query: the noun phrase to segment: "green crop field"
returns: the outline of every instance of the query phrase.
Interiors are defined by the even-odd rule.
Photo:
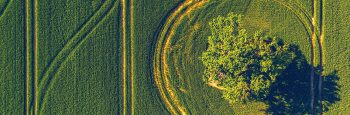
[[[0,0],[0,115],[43,115],[60,114],[64,115],[87,114],[107,115],[122,114],[160,115],[169,114],[225,114],[313,114],[313,112],[328,114],[350,114],[350,22],[350,3],[346,0],[331,1],[327,0],[181,0],[30,0],[17,1],[12,0]],[[223,98],[221,90],[205,83],[202,79],[206,68],[200,58],[202,54],[208,47],[208,37],[212,34],[208,23],[220,16],[225,16],[230,13],[242,15],[242,28],[246,29],[248,34],[252,34],[256,31],[261,31],[265,34],[283,39],[287,43],[297,46],[298,52],[296,57],[298,61],[289,65],[287,69],[272,87],[266,99],[237,104],[233,105]]]

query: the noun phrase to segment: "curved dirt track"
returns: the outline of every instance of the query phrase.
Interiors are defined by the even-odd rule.
[[[171,50],[171,37],[173,36],[174,32],[184,16],[191,12],[195,8],[202,5],[193,5],[192,0],[188,0],[178,6],[169,16],[162,29],[159,33],[157,44],[155,51],[153,71],[154,73],[154,79],[159,90],[162,98],[164,102],[170,111],[175,114],[183,114],[188,113],[186,109],[177,98],[176,91],[172,86],[169,80],[169,68],[167,62],[168,58],[167,56],[168,50]],[[315,66],[315,62],[318,61],[315,56],[316,50],[320,50],[317,52],[320,53],[320,64],[322,67],[322,48],[323,36],[322,31],[323,33],[322,25],[318,25],[322,29],[315,29],[318,27],[316,24],[315,17],[316,17],[314,13],[312,13],[312,17],[311,19],[304,9],[300,8],[300,6],[296,5],[288,5],[288,3],[285,3],[278,0],[273,0],[277,3],[291,11],[303,25],[309,36],[309,41],[311,48],[310,50],[311,54],[311,65],[312,65],[310,74],[311,84],[310,82],[311,87],[310,91],[311,95],[311,106],[312,110],[314,108],[315,98],[314,86],[315,68],[312,66]],[[222,88],[218,87],[217,88],[214,82],[213,84],[208,84],[218,89],[223,90]],[[318,37],[315,30],[320,30],[320,34]],[[321,88],[321,84],[319,84],[319,89]],[[322,21],[322,15],[320,19]],[[320,46],[317,49],[316,46]]]
[[[311,50],[311,64],[310,85],[310,107],[311,113],[318,112],[322,113],[322,85],[323,79],[322,75],[323,61],[323,42],[324,36],[323,31],[323,25],[324,25],[322,20],[323,18],[323,4],[322,6],[323,1],[321,0],[319,2],[320,6],[319,7],[320,18],[319,21],[319,25],[317,25],[317,13],[318,9],[317,8],[317,3],[319,3],[315,0],[312,1],[312,17],[310,21],[310,19],[305,11],[300,8],[299,9],[303,12],[304,16],[300,16],[293,8],[284,3],[279,0],[273,0],[277,2],[278,2],[285,7],[293,12],[299,19],[302,23],[302,18],[306,18],[308,23],[303,23],[303,24],[305,28],[310,28],[311,30],[310,40]],[[319,77],[318,86],[318,100],[315,100],[315,82],[314,80],[316,76],[315,73],[316,72],[315,67],[317,67],[316,69],[321,71],[318,76]],[[315,102],[318,104],[319,110],[315,110]],[[316,56],[318,56],[320,60],[316,60]],[[319,35],[317,35],[317,30],[319,31]],[[320,54],[316,54],[317,51]],[[317,62],[320,65],[316,65]],[[317,48],[315,47],[318,46]]]
[[[171,13],[167,19],[167,20],[163,26],[162,30],[159,33],[155,54],[154,64],[153,69],[154,67],[154,79],[159,90],[162,98],[167,107],[173,115],[174,114],[187,114],[188,110],[183,106],[181,102],[178,98],[175,90],[171,84],[171,83],[169,79],[169,70],[167,62],[168,58],[167,56],[168,50],[170,50],[171,49],[170,44],[171,39],[174,34],[174,32],[181,22],[184,17],[188,15],[194,10],[204,5],[207,1],[207,0],[196,1],[194,0],[187,0],[175,8]]]

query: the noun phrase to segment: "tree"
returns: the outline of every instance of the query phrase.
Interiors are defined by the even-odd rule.
[[[255,100],[259,100],[265,98],[269,92],[269,89],[271,85],[281,74],[296,56],[289,47],[290,45],[283,42],[282,40],[275,37],[269,37],[263,34],[260,31],[251,36],[248,36],[246,30],[241,28],[240,27],[242,16],[231,13],[224,17],[220,16],[212,20],[209,24],[211,30],[211,34],[208,38],[208,45],[207,50],[202,53],[201,59],[206,68],[204,72],[203,80],[210,85],[222,90],[223,92],[223,98],[227,99],[232,104],[239,102],[245,102]]]

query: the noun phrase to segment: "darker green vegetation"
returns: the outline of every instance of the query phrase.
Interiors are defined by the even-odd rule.
[[[217,85],[223,89],[223,97],[231,103],[242,102],[253,100],[259,100],[265,98],[269,93],[270,86],[275,82],[277,77],[285,70],[288,64],[294,59],[295,55],[290,49],[288,44],[284,44],[282,40],[265,36],[260,32],[256,32],[254,36],[248,36],[245,29],[241,29],[239,26],[241,22],[241,16],[239,15],[230,14],[226,17],[219,17],[210,22],[209,24],[211,28],[212,35],[208,39],[209,48],[203,54],[201,58],[206,67],[204,79],[209,84]]]
[[[322,88],[322,98],[310,96],[310,77],[314,77],[318,82],[321,74],[319,67],[314,67],[308,63],[306,58],[297,45],[289,45],[278,38],[274,38],[266,36],[260,32],[257,32],[252,36],[247,35],[246,30],[239,27],[241,20],[241,15],[230,14],[226,17],[219,17],[213,20],[210,24],[212,34],[208,39],[208,45],[207,49],[202,55],[201,59],[206,68],[204,74],[203,78],[206,83],[223,91],[223,97],[232,104],[243,103],[254,101],[263,102],[268,105],[266,112],[273,114],[283,114],[294,113],[303,114],[328,111],[332,104],[340,100],[339,91],[340,86],[337,83],[339,79],[336,71],[324,77]],[[310,110],[310,102],[311,98],[318,100],[322,100],[323,105],[322,109],[315,101],[316,106],[315,110]],[[312,89],[317,93],[318,89]],[[314,86],[318,87],[317,81]]]

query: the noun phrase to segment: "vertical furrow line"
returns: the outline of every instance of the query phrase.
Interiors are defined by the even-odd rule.
[[[126,81],[126,114],[131,115],[129,114],[133,114],[133,59],[133,54],[132,56],[133,50],[133,45],[132,47],[133,39],[133,35],[132,30],[133,32],[132,21],[132,0],[124,0],[125,5],[124,6],[124,14],[125,34],[126,58]]]
[[[26,52],[25,56],[26,60],[25,69],[26,74],[25,81],[25,106],[24,110],[26,115],[33,115],[37,114],[37,95],[36,97],[37,89],[37,67],[37,39],[36,31],[37,33],[36,26],[36,21],[35,6],[37,5],[36,1],[32,0],[26,0],[25,3],[25,17],[24,15],[25,21],[25,52]]]
[[[40,91],[37,91],[38,87],[38,27],[37,23],[38,21],[38,17],[37,19],[38,13],[37,15],[38,11],[37,6],[38,6],[38,2],[37,0],[33,0],[34,4],[33,2],[33,14],[32,12],[34,20],[31,21],[33,21],[33,25],[32,26],[34,31],[33,36],[33,40],[34,38],[33,42],[34,48],[33,52],[34,56],[34,87],[35,95],[34,93],[35,101],[35,115],[38,114],[38,101],[39,103],[38,92]]]
[[[312,28],[311,26],[312,30],[312,37],[311,52],[312,50],[311,57],[311,72],[310,81],[311,79],[310,86],[310,98],[311,96],[310,105],[310,113],[313,114],[314,114],[314,105],[315,101],[314,84],[314,74],[315,70],[314,72],[315,56],[315,50],[314,52],[315,48],[314,49],[315,45],[315,41],[317,38],[315,37],[317,37],[315,32],[316,16],[316,8],[315,10],[316,5],[315,0],[312,0]]]
[[[311,74],[317,74],[317,75],[318,80],[316,84],[313,77],[311,79],[311,86],[312,90],[311,91],[312,93],[311,98],[312,96],[311,105],[312,114],[322,114],[323,109],[322,104],[322,95],[323,69],[323,40],[324,36],[323,29],[324,31],[323,22],[323,0],[312,0],[312,16],[313,14],[312,21],[312,27],[313,37],[312,36],[313,43],[312,41],[313,45],[312,47],[318,47],[316,48],[312,48],[314,49],[312,54],[314,55],[313,58],[313,65],[312,63],[313,69],[313,73]],[[315,56],[319,56],[319,60],[316,60]],[[314,86],[317,84],[317,91]],[[317,94],[315,95],[314,90],[316,90]],[[319,36],[316,35],[317,32],[319,32]],[[318,54],[315,53],[317,52]]]
[[[318,90],[319,94],[318,92],[319,106],[319,111],[321,115],[323,110],[322,107],[323,109],[322,102],[322,90],[323,74],[323,54],[324,56],[323,51],[323,40],[324,36],[323,32],[324,28],[323,23],[323,0],[319,0],[320,4],[319,9],[320,7],[319,14],[320,15],[319,24],[320,36],[318,40],[319,48],[319,53],[320,59],[319,61],[320,65],[319,70],[320,68]]]
[[[25,39],[24,37],[25,59],[25,84],[24,82],[25,88],[25,94],[24,99],[25,103],[24,110],[25,115],[29,115],[30,108],[31,104],[30,106],[31,89],[30,85],[31,83],[31,79],[30,79],[32,75],[31,72],[31,61],[30,46],[31,48],[30,41],[30,29],[27,27],[30,27],[30,24],[27,22],[30,21],[28,17],[29,17],[29,7],[28,0],[26,0],[24,4],[25,11],[24,20],[25,21],[24,28],[25,28],[24,35]]]
[[[120,9],[122,10],[121,13],[122,33],[122,51],[123,49],[122,58],[122,72],[123,80],[122,78],[123,86],[123,97],[122,95],[123,99],[123,109],[122,111],[123,115],[126,115],[127,111],[126,106],[127,106],[126,95],[126,91],[127,93],[126,88],[127,90],[126,83],[127,69],[126,50],[126,30],[125,25],[126,27],[125,20],[125,13],[126,15],[125,6],[125,0],[121,0],[120,3],[122,8]]]
[[[130,71],[131,71],[130,76],[131,74],[130,78],[131,76],[130,82],[131,88],[130,86],[131,90],[130,92],[131,96],[131,114],[134,115],[134,104],[135,106],[134,102],[135,98],[134,100],[134,57],[133,55],[135,50],[133,49],[135,48],[134,45],[134,22],[133,17],[134,19],[134,13],[133,0],[130,0],[130,8],[129,6],[130,10],[130,43],[131,55],[130,53],[131,58]]]
[[[324,62],[323,57],[324,57],[323,53],[324,49],[323,50],[324,35],[324,25],[323,21],[324,23],[323,19],[324,15],[323,8],[324,8],[323,4],[323,0],[320,0],[320,26],[319,24],[320,30],[320,36],[319,43],[321,52],[319,53],[321,53],[320,56],[320,63],[322,67]]]
[[[27,98],[29,93],[27,92],[29,92],[28,88],[27,84],[28,86],[28,77],[30,76],[28,70],[27,71],[28,67],[29,64],[27,63],[29,62],[28,59],[27,37],[27,4],[27,0],[24,3],[23,8],[24,6],[24,31],[25,29],[24,34],[24,53],[25,51],[24,57],[25,61],[24,68],[25,75],[24,76],[25,81],[24,82],[24,90],[25,90],[23,98],[24,98],[24,115],[29,115],[27,111],[27,108],[29,108],[28,98]]]
[[[134,42],[133,23],[133,5],[132,7],[133,1],[131,0],[121,0],[121,10],[122,31],[123,41],[122,39],[123,54],[122,58],[123,62],[123,107],[123,113],[124,115],[129,114],[134,114],[133,108],[134,104],[133,93],[134,93],[133,86],[133,64],[134,60],[133,55],[134,50],[133,46]]]

